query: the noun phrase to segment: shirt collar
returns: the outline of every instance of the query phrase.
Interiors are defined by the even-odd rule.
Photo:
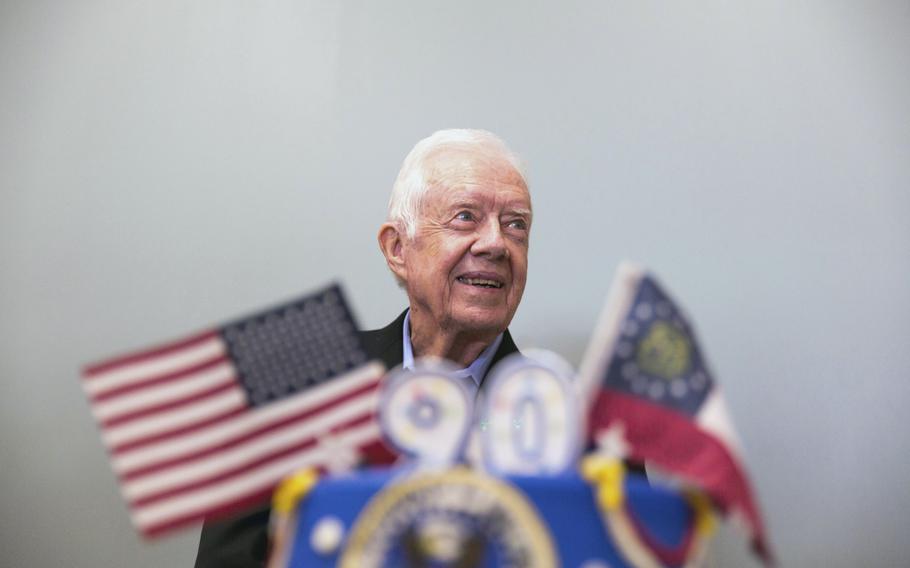
[[[481,381],[489,369],[494,355],[498,349],[503,339],[503,333],[500,333],[491,344],[467,367],[454,372],[456,376],[467,378],[471,378],[475,387],[479,387]],[[412,345],[410,338],[410,312],[408,309],[403,326],[403,356],[402,367],[406,369],[414,369],[414,357]]]

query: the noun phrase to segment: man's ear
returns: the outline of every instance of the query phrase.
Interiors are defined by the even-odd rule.
[[[398,281],[402,283],[407,280],[407,274],[406,265],[404,259],[404,236],[398,226],[390,221],[381,225],[378,235],[378,241],[381,250],[386,259],[388,265]]]

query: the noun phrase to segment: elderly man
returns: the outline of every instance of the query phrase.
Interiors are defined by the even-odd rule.
[[[405,160],[395,184],[389,204],[388,221],[381,226],[377,239],[390,269],[407,294],[410,308],[386,328],[362,335],[368,351],[392,366],[402,363],[408,369],[416,356],[433,356],[445,358],[464,368],[462,372],[467,386],[476,391],[491,365],[516,349],[506,329],[519,305],[525,285],[531,214],[530,196],[517,159],[501,140],[489,132],[472,130],[447,130],[436,133],[418,143]]]
[[[383,360],[388,367],[411,367],[416,357],[433,356],[448,359],[463,369],[459,372],[466,387],[476,392],[493,363],[517,349],[506,329],[521,300],[526,280],[528,244],[532,213],[529,192],[517,158],[496,135],[480,130],[444,130],[419,142],[406,158],[392,190],[387,221],[380,227],[378,241],[389,268],[408,296],[409,308],[385,328],[360,334],[369,356]],[[262,566],[266,556],[268,509],[232,522],[206,523],[201,536],[196,566]]]

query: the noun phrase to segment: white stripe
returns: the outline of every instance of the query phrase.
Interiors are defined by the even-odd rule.
[[[199,421],[214,417],[229,410],[247,407],[246,397],[242,389],[238,386],[189,405],[161,412],[104,429],[101,436],[106,444],[111,447],[138,440],[142,438],[190,425]]]
[[[328,459],[327,448],[317,445],[311,449],[262,466],[241,476],[210,485],[193,492],[177,496],[134,509],[132,516],[134,524],[143,531],[184,516],[195,515],[201,516],[213,509],[276,485],[281,479],[299,469],[325,463]],[[338,434],[335,439],[339,445],[354,447],[379,438],[379,425],[373,420],[363,425]]]
[[[731,452],[738,460],[742,461],[741,443],[735,430],[724,399],[719,389],[715,386],[696,415],[696,423],[705,430],[724,442]]]
[[[133,384],[153,377],[178,371],[201,363],[226,353],[225,346],[219,335],[203,342],[186,348],[149,359],[117,367],[90,377],[82,381],[85,391],[91,396],[97,395],[109,390]]]
[[[241,415],[229,421],[217,424],[174,438],[170,438],[117,455],[111,459],[115,472],[122,473],[129,470],[148,466],[158,462],[184,455],[234,439],[259,428],[339,398],[345,394],[363,387],[375,381],[382,376],[384,369],[381,363],[374,362],[357,369],[348,374],[331,380],[324,384],[267,405],[252,412]]]
[[[99,421],[173,401],[202,392],[212,387],[232,381],[234,374],[233,368],[227,361],[211,368],[189,375],[178,380],[128,393],[111,399],[93,404],[92,411]]]
[[[124,495],[128,500],[138,499],[218,475],[262,458],[274,452],[279,452],[330,431],[335,427],[352,419],[375,412],[378,401],[378,392],[371,392],[320,413],[302,422],[296,422],[275,430],[266,432],[238,445],[194,461],[173,466],[124,483],[121,488]]]

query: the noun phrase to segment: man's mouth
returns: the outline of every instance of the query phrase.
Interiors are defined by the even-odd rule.
[[[493,288],[498,289],[503,287],[503,282],[495,279],[483,278],[476,278],[464,276],[458,276],[456,280],[464,284],[485,288]]]

